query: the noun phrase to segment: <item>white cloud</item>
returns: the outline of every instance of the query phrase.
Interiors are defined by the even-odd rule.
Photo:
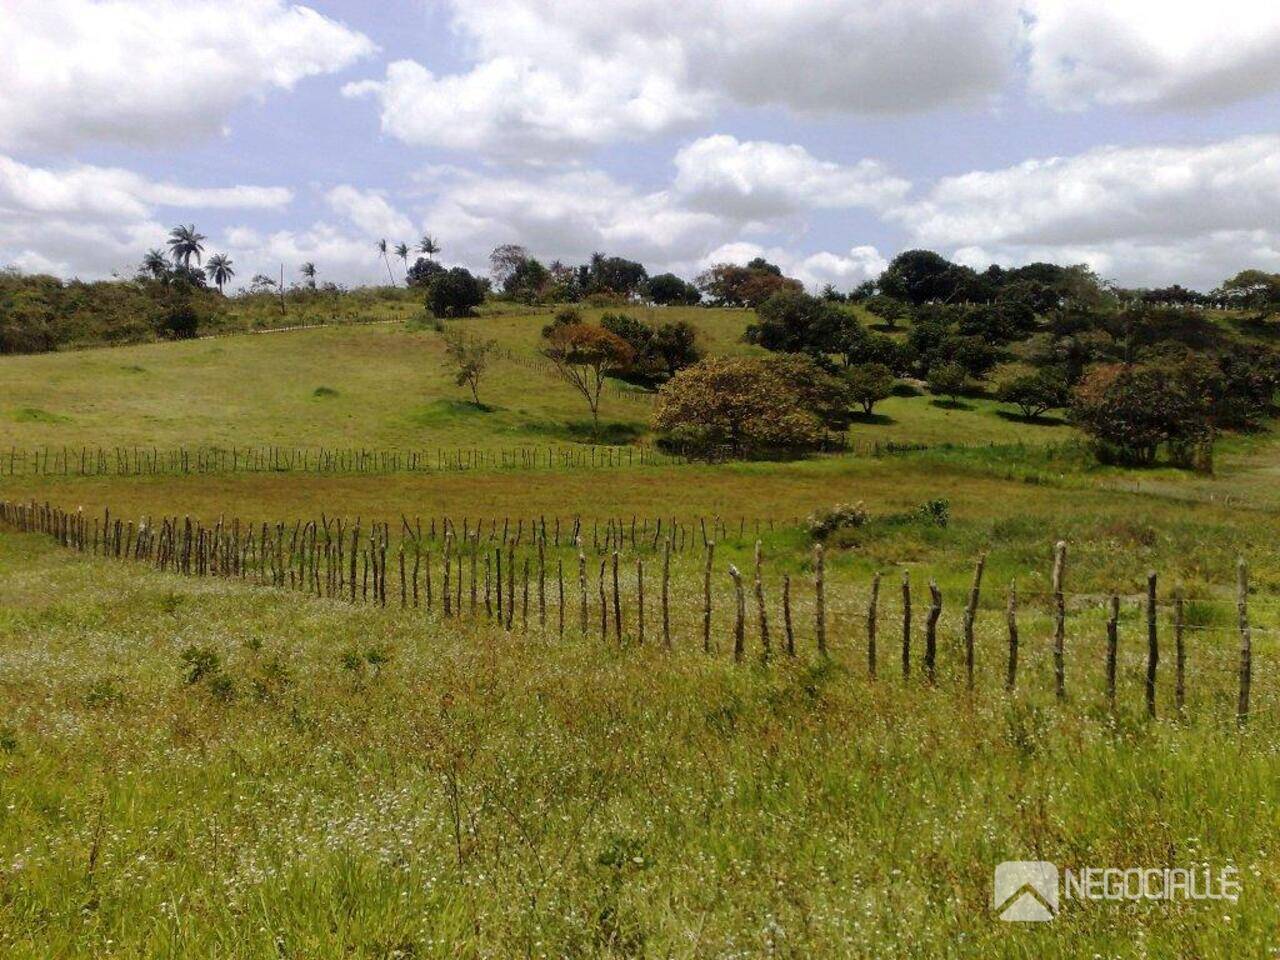
[[[1126,283],[1191,282],[1210,286],[1243,265],[1275,265],[1276,224],[1280,222],[1280,136],[1253,136],[1199,146],[1100,148],[1073,157],[1032,160],[1002,170],[974,172],[941,179],[923,199],[896,209],[891,215],[906,226],[916,244],[961,252],[971,260],[1086,262]]]
[[[292,200],[292,191],[282,187],[235,186],[224,188],[195,188],[167,182],[154,182],[125,169],[78,165],[57,169],[35,168],[0,154],[0,216],[13,217],[25,214],[68,215],[121,219],[146,217],[156,206],[210,209],[237,208],[280,209]]]
[[[300,281],[299,267],[305,262],[313,262],[317,269],[317,281],[350,284],[383,284],[387,282],[386,267],[375,247],[366,236],[355,236],[330,224],[319,222],[305,228],[265,232],[246,226],[234,227],[225,232],[226,247],[238,265],[243,265],[246,277],[258,271],[277,279],[282,266],[286,284]]]
[[[1252,0],[1121,0],[1025,0],[1031,22],[1028,29],[1030,88],[1058,108],[1077,110],[1096,104],[1147,105],[1160,108],[1205,108],[1224,104],[1280,89],[1280,5]]]
[[[676,170],[675,189],[694,207],[744,219],[765,219],[788,216],[810,210],[861,207],[879,208],[902,199],[911,186],[908,181],[890,175],[881,165],[868,159],[847,166],[817,159],[802,146],[758,141],[740,141],[729,135],[721,134],[700,139],[680,149],[674,159]]]
[[[187,137],[212,135],[222,129],[231,110],[246,99],[277,89],[288,89],[307,77],[341,70],[376,49],[370,39],[310,9],[276,0],[4,0],[0,31],[0,144],[13,149],[63,150],[94,140],[143,145],[173,144]]]
[[[343,216],[367,236],[373,238],[388,239],[392,241],[413,239],[416,231],[412,221],[393,207],[381,193],[369,190],[361,190],[349,185],[339,185],[326,193],[325,200],[333,211]]]
[[[390,63],[382,80],[349,84],[347,95],[375,97],[386,133],[412,144],[478,152],[505,160],[558,161],[606,143],[678,130],[705,119],[722,105],[777,106],[808,113],[902,114],[957,103],[981,103],[995,96],[1009,77],[1022,30],[1016,0],[931,0],[923,3],[889,4],[874,0],[849,0],[836,4],[780,0],[709,0],[695,4],[664,0],[488,0],[453,0],[453,26],[474,58],[466,71],[439,77],[414,60]]]
[[[292,200],[292,191],[279,187],[238,186],[214,188],[195,187],[169,182],[156,182],[124,169],[78,165],[54,170],[30,166],[0,155],[0,262],[30,269],[91,278],[131,269],[148,247],[162,246],[169,230],[155,218],[160,209],[180,207],[184,210],[280,210]]]
[[[640,192],[595,170],[575,170],[532,178],[462,174],[436,184],[438,197],[424,218],[429,229],[445,239],[448,254],[479,268],[486,265],[488,252],[497,244],[511,242],[525,245],[541,258],[580,262],[597,250],[638,259],[649,265],[696,258],[731,235],[735,227],[720,216],[683,207],[670,191]]]

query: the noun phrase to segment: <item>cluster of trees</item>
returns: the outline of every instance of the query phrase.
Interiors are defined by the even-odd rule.
[[[1083,267],[1040,264],[978,272],[928,251],[908,251],[896,257],[881,277],[846,296],[829,290],[813,297],[760,261],[753,268],[717,268],[706,275],[704,289],[717,303],[749,304],[772,284],[744,335],[747,341],[781,356],[806,358],[839,391],[842,406],[870,414],[902,378],[925,384],[930,392],[953,403],[972,390],[988,391],[1029,419],[1062,408],[1093,440],[1101,458],[1147,464],[1163,449],[1175,463],[1205,462],[1217,431],[1254,427],[1271,413],[1280,378],[1280,354],[1271,344],[1245,336],[1205,312],[1201,304],[1229,299],[1263,309],[1280,287],[1280,278],[1250,270],[1235,276],[1210,297],[1189,299],[1181,286],[1161,291],[1119,291]],[[673,437],[703,436],[737,450],[709,425],[715,414],[704,397],[684,405],[673,393],[694,388],[698,374],[691,371],[666,385],[663,416],[654,423]],[[812,446],[812,431],[793,418],[772,421],[768,449],[784,447],[780,423],[795,423],[794,450]],[[774,384],[756,398],[764,417]]]
[[[641,299],[657,303],[676,303],[697,302],[697,291],[670,273],[651,278],[643,264],[620,257],[594,253],[587,264],[572,266],[556,260],[545,266],[522,246],[507,244],[495,248],[490,255],[491,275],[495,286],[506,297],[528,303],[570,303],[583,302],[618,303]]]

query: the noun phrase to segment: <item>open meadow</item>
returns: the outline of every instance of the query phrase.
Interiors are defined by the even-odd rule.
[[[847,449],[787,462],[649,462],[652,394],[614,380],[605,388],[599,460],[558,459],[554,451],[591,449],[585,406],[536,353],[547,313],[503,307],[466,322],[502,346],[475,406],[447,372],[439,333],[416,320],[2,358],[0,458],[27,456],[25,468],[0,471],[9,522],[0,538],[0,954],[16,957],[429,957],[1270,956],[1279,951],[1280,583],[1279,447],[1268,428],[1220,441],[1213,474],[1096,465],[1065,419],[1023,420],[986,395],[951,403],[905,388],[850,425]],[[1069,903],[1052,924],[1000,924],[991,908],[991,871],[1002,860],[1236,868],[1243,891],[1236,902]],[[130,473],[82,471],[79,451],[249,449],[422,451],[416,468],[239,467]],[[749,312],[687,308],[709,353],[738,354]],[[807,518],[834,505],[862,501],[868,520],[827,540],[820,570]],[[1252,678],[1247,722],[1240,723],[1239,557],[1245,557]],[[512,456],[436,468],[438,450]],[[877,574],[875,677],[867,626]],[[1010,588],[1016,597],[1016,669],[1011,667]],[[1116,597],[1114,668],[1108,668],[1111,596]],[[1057,542],[1067,551],[1059,581],[1052,574]]]

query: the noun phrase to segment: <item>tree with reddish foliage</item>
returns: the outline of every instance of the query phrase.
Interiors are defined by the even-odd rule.
[[[622,338],[598,325],[578,322],[549,325],[543,332],[545,343],[542,352],[554,365],[560,377],[586,399],[592,415],[594,436],[598,436],[600,395],[607,377],[625,372],[634,360],[634,351]]]

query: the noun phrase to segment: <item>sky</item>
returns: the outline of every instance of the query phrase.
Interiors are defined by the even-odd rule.
[[[388,280],[376,243],[438,239],[442,262],[485,272],[494,245],[519,243],[545,261],[582,262],[597,250],[691,278],[711,264],[766,256],[815,290],[828,282],[845,291],[878,274],[897,251],[924,246],[967,264],[1084,263],[1123,286],[1187,285],[1207,290],[1246,266],[1280,271],[1280,3],[1247,0],[667,0],[266,0],[0,0],[0,266],[86,279],[129,274],[175,223],[194,223],[235,264],[237,286],[259,272],[296,281],[300,264],[314,261],[319,279],[354,285]]]

